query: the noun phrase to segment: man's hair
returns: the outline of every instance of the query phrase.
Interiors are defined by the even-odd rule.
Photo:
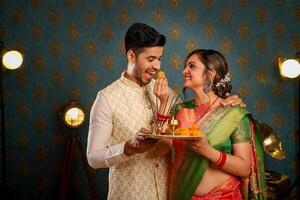
[[[163,47],[165,44],[166,40],[165,36],[156,31],[155,29],[145,24],[141,23],[133,23],[129,28],[126,33],[125,38],[125,47],[126,53],[130,50],[132,50],[137,55],[142,52],[143,48],[148,47],[153,47],[158,46]]]

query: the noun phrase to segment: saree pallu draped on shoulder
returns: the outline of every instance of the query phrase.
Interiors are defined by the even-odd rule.
[[[203,175],[209,164],[208,160],[191,150],[190,148],[183,144],[180,154],[179,158],[176,162],[172,167],[172,173],[170,181],[169,198],[171,200],[190,200],[202,178]],[[225,141],[229,138],[239,122],[246,115],[250,113],[247,110],[239,107],[219,107],[213,110],[208,113],[197,122],[202,132],[206,134],[207,139],[211,146],[217,149],[219,149]],[[262,183],[257,183],[258,187],[266,185]],[[260,171],[264,168],[256,170],[257,174],[262,172]],[[184,120],[183,116],[180,120]],[[261,145],[258,142],[257,145]],[[264,161],[261,158],[260,161]]]

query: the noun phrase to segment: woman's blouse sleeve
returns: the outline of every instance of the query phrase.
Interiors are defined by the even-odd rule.
[[[243,142],[249,143],[251,139],[251,138],[250,120],[248,116],[244,116],[239,123],[234,131],[231,136],[231,140],[233,144],[236,143],[245,143]]]

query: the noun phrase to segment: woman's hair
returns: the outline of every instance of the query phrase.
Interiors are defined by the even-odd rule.
[[[129,28],[126,33],[125,38],[125,47],[126,53],[130,50],[132,50],[137,55],[142,52],[143,48],[148,47],[153,47],[158,46],[163,47],[165,44],[166,40],[165,36],[156,31],[155,29],[145,24],[141,23],[133,23]]]
[[[196,49],[188,54],[188,55],[185,62],[186,63],[189,58],[193,55],[197,55],[199,59],[204,65],[206,69],[206,71],[214,70],[216,71],[216,75],[212,83],[211,87],[215,94],[222,98],[226,96],[226,93],[230,93],[232,88],[230,77],[228,70],[228,66],[227,62],[224,57],[221,53],[215,50]],[[184,94],[185,92],[185,87],[183,90]]]

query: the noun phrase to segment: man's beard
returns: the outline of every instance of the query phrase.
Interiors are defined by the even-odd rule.
[[[151,80],[147,81],[149,80],[143,80],[142,77],[142,72],[137,69],[135,71],[135,77],[137,81],[138,81],[143,85],[148,85],[146,84],[150,83]]]

